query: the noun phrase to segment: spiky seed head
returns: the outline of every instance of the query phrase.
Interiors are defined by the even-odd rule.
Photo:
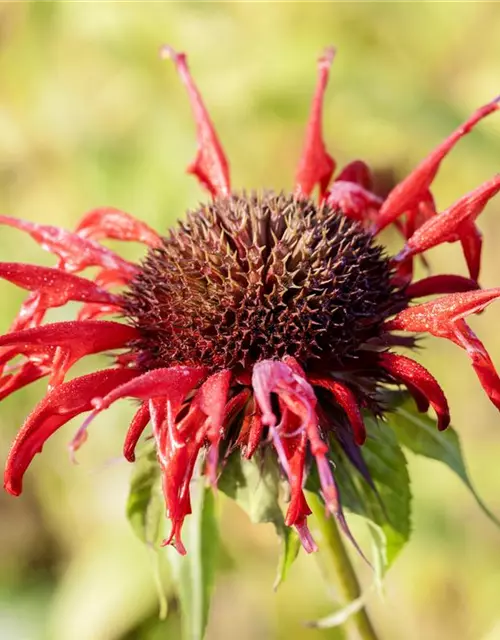
[[[382,249],[362,227],[324,203],[319,206],[312,201],[280,193],[265,192],[264,194],[240,194],[218,199],[195,210],[166,237],[160,247],[149,251],[136,278],[125,295],[124,311],[140,331],[141,337],[136,346],[140,365],[146,368],[171,366],[179,362],[201,364],[217,370],[222,367],[248,367],[262,359],[293,356],[306,368],[319,361],[331,367],[353,356],[363,343],[378,335],[381,325],[402,296],[392,285],[390,264]]]

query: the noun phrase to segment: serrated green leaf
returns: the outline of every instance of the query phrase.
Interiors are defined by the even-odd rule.
[[[412,400],[408,397],[395,408],[394,413],[389,417],[388,421],[400,443],[416,454],[440,461],[448,466],[463,482],[469,490],[482,510],[496,525],[500,527],[500,521],[488,508],[476,491],[469,477],[462,454],[459,436],[452,426],[441,432],[437,430],[435,420],[424,414],[418,413]]]
[[[276,579],[274,585],[275,590],[285,578],[298,553],[300,546],[300,542],[296,533],[285,525],[283,513],[279,502],[280,488],[280,474],[275,459],[268,455],[257,456],[249,460],[241,458],[239,452],[235,452],[228,459],[218,484],[219,489],[238,503],[249,516],[250,520],[255,523],[273,523],[282,543]]]
[[[339,489],[342,504],[345,509],[366,519],[369,525],[376,551],[375,566],[378,579],[386,572],[410,537],[411,498],[410,483],[405,456],[393,432],[388,426],[369,417],[365,417],[368,436],[362,450],[363,456],[376,490],[375,492],[355,469],[339,445],[332,440],[332,459],[335,465],[334,473]],[[311,474],[311,478],[307,485],[309,489],[319,493],[320,489],[316,474]]]
[[[134,466],[126,509],[126,514],[133,529],[137,536],[144,542],[154,546],[158,543],[161,532],[161,526],[164,510],[163,502],[159,485],[160,471],[153,442],[149,443],[139,452]]]
[[[169,547],[167,551],[178,592],[181,610],[183,640],[202,640],[208,620],[210,602],[214,584],[219,548],[219,534],[217,526],[215,510],[215,502],[213,490],[204,486],[203,481],[200,477],[197,481],[191,483],[191,497],[192,513],[185,521],[182,533],[183,541],[188,554],[182,557],[173,547]]]

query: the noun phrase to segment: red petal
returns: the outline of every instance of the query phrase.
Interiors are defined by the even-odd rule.
[[[398,184],[389,194],[382,207],[376,225],[377,232],[391,223],[399,216],[418,205],[419,201],[424,198],[439,169],[441,162],[463,136],[470,132],[479,121],[499,108],[500,97],[477,110],[464,124],[459,127],[440,145],[432,152],[410,173],[408,177]]]
[[[362,222],[371,222],[376,216],[383,200],[376,196],[361,186],[351,182],[335,180],[328,192],[326,199],[328,204],[335,209],[340,209],[346,217]]]
[[[32,354],[51,354],[56,347],[52,364],[53,373],[50,384],[54,386],[61,382],[69,368],[78,360],[86,355],[123,347],[137,336],[137,330],[127,325],[113,322],[97,321],[73,321],[55,323],[6,334],[0,337],[0,347],[9,346],[16,347],[17,354],[25,354],[28,358]],[[14,357],[13,349],[10,357]]]
[[[13,495],[19,495],[22,490],[22,480],[25,472],[35,454],[41,451],[44,443],[54,432],[74,417],[84,412],[92,409],[91,401],[97,390],[105,394],[118,385],[122,384],[137,375],[137,370],[127,369],[108,369],[74,379],[52,390],[38,405],[29,416],[18,434],[10,451],[6,465],[4,480],[4,485],[7,491]]]
[[[188,167],[188,172],[194,174],[205,188],[214,196],[226,196],[230,194],[230,183],[228,163],[217,134],[206,109],[199,91],[196,86],[189,71],[185,53],[178,53],[169,46],[164,46],[161,50],[162,57],[172,59],[181,78],[187,89],[197,128],[198,149],[195,161]]]
[[[123,452],[126,459],[130,462],[135,462],[135,448],[139,439],[150,420],[150,414],[148,402],[143,402],[143,403],[134,416],[126,435]]]
[[[358,401],[352,391],[346,385],[327,377],[324,378],[319,376],[309,375],[308,379],[311,384],[322,387],[330,391],[334,396],[336,401],[345,412],[352,427],[356,444],[361,445],[366,441],[366,431]]]
[[[161,239],[159,235],[145,223],[138,220],[127,213],[112,207],[103,207],[88,212],[81,220],[76,229],[77,234],[82,237],[97,240],[108,238],[127,241],[134,241],[141,242],[152,247],[158,247],[161,243]]]
[[[465,323],[464,318],[473,313],[478,313],[500,296],[500,288],[486,290],[472,291],[452,294],[404,310],[385,325],[388,330],[399,330],[415,332],[427,332],[435,336],[448,339],[466,350],[482,385],[493,404],[500,409],[500,380],[490,357],[482,343]]]
[[[396,262],[421,253],[444,242],[453,242],[471,233],[476,233],[472,226],[472,224],[492,197],[500,190],[500,173],[494,178],[467,194],[442,213],[429,219],[410,237],[400,254],[394,258]],[[477,273],[478,267],[477,248],[472,259],[472,272]]]
[[[60,257],[60,268],[70,272],[78,272],[90,266],[99,266],[107,270],[116,270],[131,279],[137,272],[137,268],[121,258],[115,253],[91,240],[83,238],[76,234],[54,226],[39,224],[6,216],[0,216],[0,224],[11,226],[26,232],[44,249]]]
[[[61,306],[70,301],[79,301],[99,304],[99,309],[104,305],[117,305],[118,299],[114,296],[87,279],[65,272],[59,269],[19,263],[0,263],[0,277],[7,280],[20,287],[38,293],[36,297],[32,296],[23,304],[23,308],[14,325],[16,330],[33,325],[35,317],[40,321],[45,311],[50,308]]]
[[[438,420],[438,428],[440,431],[446,429],[450,422],[449,407],[445,396],[441,388],[435,379],[426,369],[416,362],[406,357],[386,352],[379,354],[379,361],[381,366],[393,376],[404,383],[408,382],[411,387],[415,387],[429,402],[437,414]]]
[[[465,223],[460,230],[459,236],[471,279],[478,281],[480,271],[482,243],[482,234],[475,224]]]
[[[51,370],[50,366],[43,364],[28,361],[23,363],[15,373],[3,375],[0,379],[0,401],[21,388],[28,385],[49,374]]]
[[[444,274],[442,275],[431,276],[410,284],[406,289],[405,294],[408,298],[412,299],[431,295],[463,292],[480,289],[476,280],[471,279],[458,275]]]
[[[346,165],[340,172],[334,182],[340,181],[344,181],[358,184],[366,190],[371,191],[373,187],[373,177],[369,167],[366,163],[360,160],[355,160]]]
[[[319,184],[321,200],[324,196],[335,168],[335,163],[332,157],[327,153],[323,139],[322,128],[322,115],[324,96],[329,76],[329,72],[335,53],[334,48],[327,48],[318,61],[318,79],[313,99],[302,153],[297,169],[295,181],[295,193],[300,197],[309,197],[316,184]]]
[[[481,311],[500,296],[500,288],[488,289],[449,294],[428,302],[422,303],[405,309],[396,315],[394,319],[387,322],[383,327],[389,330],[398,330],[416,332],[428,332],[435,336],[448,338],[451,332],[451,325],[457,320]]]

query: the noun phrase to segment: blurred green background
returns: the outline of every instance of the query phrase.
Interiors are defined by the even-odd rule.
[[[315,59],[326,43],[338,46],[325,108],[325,133],[330,150],[341,164],[360,156],[375,168],[381,183],[400,178],[475,109],[500,92],[500,6],[496,3],[386,3],[276,4],[19,2],[0,4],[0,193],[2,213],[71,228],[86,210],[105,204],[124,208],[162,231],[205,196],[184,169],[195,152],[195,135],[186,96],[171,64],[158,60],[157,49],[165,41],[186,52],[231,161],[234,188],[290,188],[316,74]],[[70,464],[66,447],[76,425],[66,427],[53,437],[27,473],[23,498],[0,495],[0,637],[4,640],[148,640],[180,638],[178,611],[172,596],[167,621],[160,623],[150,554],[134,536],[123,514],[131,466],[120,459],[121,443],[131,409],[123,404],[97,422],[76,466]],[[408,456],[414,481],[414,536],[387,577],[384,599],[373,594],[369,606],[382,637],[387,640],[495,640],[500,638],[500,533],[483,515],[459,480],[438,464]],[[330,612],[338,605],[334,586],[324,581],[325,558],[300,556],[287,581],[275,595],[272,590],[278,548],[272,525],[251,525],[242,511],[219,497],[225,555],[217,582],[207,637],[212,640],[344,638],[342,630],[308,631],[302,622]],[[491,508],[500,515],[500,417],[484,396],[463,352],[431,338],[418,357],[431,368],[449,396],[454,425],[461,435],[472,478]],[[500,116],[492,115],[458,145],[440,172],[434,190],[441,208],[500,170]],[[482,285],[500,286],[500,202],[497,198],[479,219],[485,238]],[[0,414],[1,461],[27,412],[43,394],[43,382],[3,401]],[[53,260],[25,236],[4,227],[0,237],[1,259],[51,264]],[[472,321],[500,367],[500,304]],[[466,272],[458,245],[449,245],[430,254],[435,272]],[[7,329],[24,293],[0,281],[0,329]],[[70,319],[73,308],[54,311],[52,319]],[[129,257],[140,257],[140,247],[119,247]],[[367,587],[372,577],[360,566]]]

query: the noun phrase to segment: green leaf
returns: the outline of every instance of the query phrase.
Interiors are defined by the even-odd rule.
[[[401,444],[416,454],[440,461],[448,466],[453,472],[457,474],[472,494],[480,508],[496,525],[500,526],[500,521],[488,508],[476,491],[470,480],[462,454],[458,433],[450,426],[445,431],[439,432],[436,427],[436,422],[425,414],[418,414],[411,398],[407,398],[394,409],[395,413],[390,416],[388,421]]]
[[[217,487],[229,497],[236,501],[247,514],[253,523],[273,523],[281,540],[281,550],[276,579],[274,585],[275,590],[286,577],[290,568],[297,556],[300,546],[299,538],[294,531],[285,525],[283,513],[279,502],[280,490],[280,473],[275,459],[269,455],[255,456],[250,460],[242,459],[239,452],[234,452],[228,459]]]
[[[134,468],[126,509],[127,516],[132,527],[137,536],[145,543],[155,546],[159,541],[162,529],[161,525],[164,515],[164,507],[159,484],[160,470],[156,455],[154,443],[149,443],[138,453]]]
[[[353,466],[335,439],[331,441],[332,459],[335,464],[334,474],[338,484],[342,504],[345,509],[366,519],[371,531],[376,553],[375,568],[379,580],[391,565],[410,537],[411,498],[410,483],[405,456],[391,429],[383,423],[369,417],[365,417],[368,437],[362,451],[363,456],[375,487],[375,491]],[[311,481],[307,483],[310,490],[319,491],[319,484],[316,475],[311,473]]]
[[[202,640],[208,620],[210,602],[214,584],[219,548],[219,536],[216,519],[214,494],[212,489],[204,487],[203,478],[199,479],[191,483],[191,494],[192,514],[186,519],[183,527],[182,536],[187,552],[187,556],[181,556],[173,547],[169,547],[167,551],[173,574],[177,587],[181,610],[182,634],[184,640]]]
[[[160,619],[166,619],[168,604],[161,577],[160,564],[160,558],[158,554],[158,545],[163,531],[164,511],[164,503],[160,485],[160,470],[156,454],[155,444],[151,441],[138,452],[134,468],[126,508],[126,513],[133,530],[140,540],[151,547],[151,566],[158,597]]]

